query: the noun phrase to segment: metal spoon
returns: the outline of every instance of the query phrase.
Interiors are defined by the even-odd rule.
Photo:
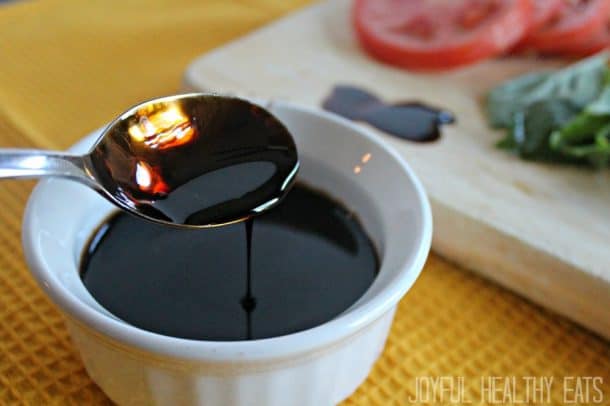
[[[37,150],[0,149],[0,178],[33,178],[53,176],[75,180],[88,186],[122,209],[151,221],[186,227],[212,227],[242,221],[275,206],[285,195],[294,181],[299,165],[296,147],[288,130],[266,110],[242,99],[206,94],[183,94],[156,99],[134,106],[114,120],[103,132],[89,153],[81,156],[60,152]]]

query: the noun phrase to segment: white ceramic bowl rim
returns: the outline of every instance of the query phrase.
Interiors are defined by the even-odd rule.
[[[317,116],[340,125],[345,126],[381,149],[398,162],[403,172],[410,181],[415,192],[414,196],[422,223],[422,230],[416,241],[416,245],[404,259],[403,267],[391,283],[366,302],[325,323],[307,330],[283,336],[257,340],[220,342],[194,340],[165,336],[138,328],[108,316],[83,303],[46,267],[41,253],[36,248],[35,234],[31,226],[31,202],[42,198],[40,190],[44,180],[35,188],[28,202],[23,225],[23,240],[25,253],[31,270],[41,286],[58,305],[74,320],[118,341],[151,353],[189,361],[222,362],[249,362],[277,360],[318,351],[354,334],[380,317],[398,302],[419,276],[429,252],[432,234],[432,217],[428,201],[423,187],[407,163],[377,135],[338,116],[313,108],[282,102],[273,102],[301,113]],[[83,139],[69,150],[76,150],[91,140]]]

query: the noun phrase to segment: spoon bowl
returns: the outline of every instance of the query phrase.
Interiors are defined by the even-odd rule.
[[[263,212],[279,203],[293,184],[299,165],[295,143],[285,126],[265,109],[242,99],[201,93],[192,93],[154,99],[132,107],[116,119],[106,128],[89,153],[82,156],[45,151],[19,150],[0,150],[0,178],[25,178],[49,176],[58,176],[75,180],[90,186],[120,208],[145,219],[175,226],[197,228],[220,226],[244,220]]]

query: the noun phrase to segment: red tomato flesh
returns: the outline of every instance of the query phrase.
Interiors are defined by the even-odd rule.
[[[539,30],[529,35],[526,41],[528,47],[535,49],[543,53],[561,53],[567,50],[573,49],[578,46],[587,42],[603,31],[603,28],[608,19],[610,11],[610,0],[563,0],[560,10],[556,17]]]
[[[610,47],[610,19],[597,34],[582,43],[576,44],[570,47],[566,47],[561,53],[561,55],[575,58],[586,57],[597,53],[609,47]]]
[[[352,17],[356,33],[363,48],[379,60],[405,68],[419,70],[434,70],[455,68],[498,55],[515,45],[528,32],[533,5],[529,0],[355,0]]]
[[[563,0],[531,0],[533,5],[533,10],[530,19],[530,25],[527,33],[514,48],[510,50],[510,53],[519,53],[528,50],[528,37],[543,27],[553,19],[557,17],[561,9]]]
[[[532,0],[533,6],[533,13],[530,22],[530,32],[533,32],[544,27],[546,24],[558,15],[561,9],[564,0]]]

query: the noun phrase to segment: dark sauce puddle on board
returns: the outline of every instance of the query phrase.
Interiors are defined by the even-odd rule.
[[[330,95],[324,100],[322,105],[324,109],[335,113],[351,120],[365,122],[378,129],[391,135],[414,142],[430,142],[439,139],[441,134],[440,129],[442,125],[455,123],[455,117],[451,112],[429,106],[418,101],[386,104],[376,96],[366,90],[357,87],[345,85],[334,86]]]
[[[218,228],[199,230],[183,230],[151,223],[123,213],[116,214],[100,227],[92,237],[81,262],[81,273],[85,286],[99,303],[119,318],[137,327],[165,335],[184,338],[228,341],[273,337],[301,331],[327,322],[344,311],[359,299],[372,283],[378,271],[379,262],[374,246],[356,217],[342,205],[319,191],[297,183],[279,206],[253,220]]]

